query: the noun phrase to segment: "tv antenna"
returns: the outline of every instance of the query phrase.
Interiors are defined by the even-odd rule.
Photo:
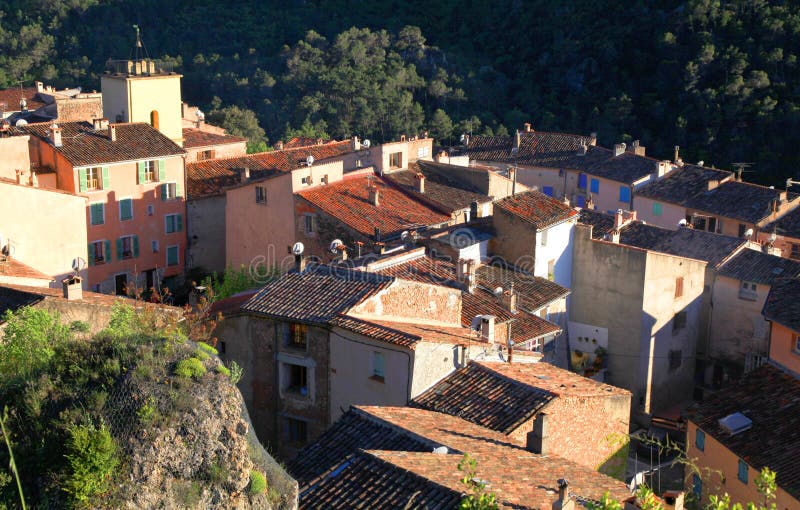
[[[740,181],[742,180],[742,173],[746,171],[750,172],[752,170],[746,170],[751,167],[755,164],[751,162],[735,162],[731,164],[734,168],[737,175],[737,180]]]
[[[148,53],[141,38],[141,29],[137,24],[132,25],[135,32],[136,38],[135,45],[133,51],[133,56],[132,61],[137,62],[149,59]]]
[[[76,276],[84,269],[86,268],[86,260],[81,257],[77,257],[73,259],[72,264],[72,268],[75,272]]]

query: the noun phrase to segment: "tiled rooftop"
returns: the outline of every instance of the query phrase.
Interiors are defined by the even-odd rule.
[[[772,205],[774,200],[779,199],[782,191],[750,183],[734,181],[726,181],[713,190],[702,192],[687,200],[685,207],[724,217],[751,223],[756,223],[768,217],[772,212]],[[788,199],[793,200],[797,195],[790,195]]]
[[[764,306],[763,313],[768,320],[774,321],[797,332],[800,332],[800,278],[779,278],[773,281],[772,285]]]
[[[465,167],[422,161],[409,163],[409,169],[385,174],[386,179],[416,199],[429,205],[441,212],[448,214],[464,209],[469,209],[473,202],[483,203],[491,201],[491,198],[484,194],[464,180],[458,178],[457,172]],[[424,192],[419,194],[416,190],[417,182],[417,173],[425,176]]]
[[[52,277],[25,264],[13,258],[9,257],[7,258],[0,256],[0,275],[4,276],[52,281]]]
[[[247,138],[238,136],[217,134],[193,128],[183,128],[184,148],[194,148],[229,144],[246,142]]]
[[[792,260],[750,249],[743,249],[720,267],[719,274],[739,280],[747,281],[770,286],[777,278],[795,278],[800,276],[800,263]]]
[[[495,209],[501,209],[532,224],[538,229],[542,229],[576,215],[576,211],[562,202],[537,191],[520,193],[495,202]]]
[[[591,175],[627,184],[631,184],[656,172],[657,168],[657,160],[644,156],[637,155],[630,151],[626,151],[619,155],[610,157],[585,167],[584,172]]]
[[[514,290],[518,293],[519,307],[531,311],[535,311],[559,299],[564,298],[571,292],[566,288],[545,278],[535,276],[496,265],[481,265],[476,270],[477,281],[479,286],[491,292],[498,287],[508,290],[513,285]]]
[[[185,151],[156,129],[145,123],[125,123],[113,124],[116,128],[116,141],[112,141],[108,138],[106,129],[95,131],[92,125],[86,122],[66,122],[58,125],[62,130],[62,147],[54,148],[76,167],[127,161],[141,160],[183,155]],[[24,129],[51,145],[49,128],[50,124],[28,124]]]
[[[800,239],[800,205],[785,214],[781,217],[762,228],[762,232],[775,233],[778,235],[798,239]]]
[[[757,470],[767,466],[777,473],[777,485],[796,498],[800,498],[800,463],[798,459],[800,444],[800,381],[770,365],[766,365],[746,375],[737,383],[715,393],[705,401],[690,408],[690,419],[708,435],[720,442],[735,455]],[[752,428],[732,435],[720,426],[719,420],[735,412],[741,412],[752,421]]]
[[[648,183],[637,190],[635,194],[657,200],[684,206],[688,200],[696,195],[708,191],[708,184],[711,180],[720,182],[731,179],[733,174],[727,171],[691,165],[687,165],[672,172],[662,178]]]
[[[0,103],[6,103],[5,111],[20,111],[20,99],[24,97],[27,102],[27,109],[30,111],[36,110],[46,105],[44,102],[38,99],[37,87],[28,87],[20,89],[19,87],[15,88],[4,89],[0,90]]]
[[[334,269],[327,266],[315,266],[302,273],[289,273],[267,284],[253,297],[242,306],[242,310],[272,317],[321,324],[327,323],[338,314],[343,313],[364,300],[390,285],[395,279],[372,273],[342,269]]]
[[[604,236],[612,231],[614,226],[614,216],[589,209],[584,208],[580,210],[578,222],[583,224],[592,226],[592,239],[602,239]]]
[[[301,197],[350,228],[370,238],[374,236],[376,228],[380,229],[382,239],[388,239],[399,236],[402,231],[429,226],[433,226],[449,222],[450,217],[428,207],[377,177],[369,176],[347,178],[331,185],[321,186],[296,193]],[[380,193],[379,206],[374,206],[369,200],[368,184],[377,187]]]
[[[343,141],[317,146],[280,150],[224,159],[216,159],[186,164],[188,197],[194,199],[216,194],[223,192],[225,188],[236,185],[240,183],[239,169],[249,168],[251,180],[264,179],[300,168],[306,164],[306,158],[310,155],[314,157],[317,162],[327,159],[339,157],[352,151],[352,144],[348,141]]]
[[[333,140],[324,140],[315,138],[305,137],[293,137],[288,141],[284,143],[284,149],[288,149],[306,147],[334,143],[338,143]]]
[[[531,131],[524,131],[520,133],[520,148],[516,155],[512,151],[515,137],[481,136],[474,136],[470,137],[468,146],[457,152],[467,154],[471,160],[500,162],[549,168],[581,169],[610,157],[612,153],[607,149],[590,145],[591,141],[590,137],[562,133]],[[587,146],[587,153],[582,156],[582,145]]]

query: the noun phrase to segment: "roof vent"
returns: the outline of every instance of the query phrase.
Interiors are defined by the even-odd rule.
[[[735,435],[750,429],[752,426],[752,422],[750,419],[740,412],[735,412],[719,420],[719,425],[730,434]]]
[[[436,454],[448,454],[450,449],[446,446],[440,446],[435,448],[434,447],[433,453]]]

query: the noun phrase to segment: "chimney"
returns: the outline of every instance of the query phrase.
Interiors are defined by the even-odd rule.
[[[640,145],[640,141],[635,139],[632,143],[632,147],[631,148],[633,153],[638,156],[645,156],[646,149],[644,146]]]
[[[38,93],[43,93],[44,91],[44,86],[42,82],[38,81],[36,81],[35,84],[37,92]]]
[[[468,146],[469,145],[470,135],[468,134],[464,134],[463,137],[463,144],[464,146]]]
[[[380,206],[380,192],[377,186],[371,184],[368,188],[369,197],[368,198],[370,204],[376,207]]]
[[[50,132],[50,136],[52,144],[56,147],[62,147],[62,130],[57,124],[53,123],[49,128]]]
[[[358,136],[353,136],[352,141],[352,150],[354,151],[358,151],[361,149],[361,145]]]
[[[459,259],[457,265],[457,278],[466,288],[469,293],[473,293],[477,285],[475,271],[475,260],[471,259]]]
[[[625,211],[621,209],[618,209],[615,214],[614,230],[618,230],[636,220],[637,215],[635,211]]]
[[[664,510],[683,510],[684,506],[685,492],[673,490],[663,492],[662,498],[665,503]]]
[[[38,177],[35,171],[32,169],[29,174],[29,185],[33,187],[38,187]]]
[[[62,280],[63,297],[68,300],[82,300],[82,277],[75,275]]]
[[[238,168],[237,170],[239,177],[240,184],[249,181],[250,177],[250,171],[249,167],[244,167],[242,168]]]
[[[403,142],[407,141],[406,140],[406,135],[404,134],[403,133],[400,137],[400,141]]]
[[[323,145],[323,140],[322,138],[318,138],[316,141],[316,145]]]
[[[386,244],[382,242],[376,242],[374,243],[375,251],[377,254],[381,255],[385,254],[386,248]]]
[[[516,314],[518,311],[518,293],[514,289],[512,283],[510,288],[502,293],[502,300],[504,305],[512,314]]]
[[[284,144],[282,140],[278,140],[275,145],[275,149],[278,150],[283,150],[284,148]]]
[[[622,155],[626,150],[626,144],[624,143],[619,143],[621,144],[616,144],[615,143],[613,151],[614,150],[613,154],[615,158],[616,157]]]
[[[23,170],[16,169],[16,183],[21,185],[23,180]]]
[[[107,129],[109,125],[109,120],[106,118],[97,118],[92,120],[93,125],[93,129],[96,131],[101,131],[99,130]]]
[[[514,148],[518,150],[519,150],[521,143],[521,138],[519,130],[517,130],[515,134],[514,144]]]
[[[112,124],[109,123],[107,129],[108,134],[108,138],[111,142],[115,142],[116,140],[116,126]]]
[[[540,412],[536,415],[532,431],[527,434],[527,449],[534,453],[542,455],[549,455],[549,434],[548,425],[549,419],[547,413]]]
[[[526,132],[530,132],[532,131],[531,124],[532,123],[524,123],[524,131]]]
[[[348,256],[347,247],[343,244],[337,245],[337,249],[340,253],[341,260],[343,261],[347,260]]]
[[[425,193],[425,180],[426,180],[425,176],[421,173],[417,173],[415,176],[415,180],[416,186],[415,188],[418,193]]]
[[[594,146],[596,146],[597,142],[597,134],[596,132],[592,132],[590,135],[590,138],[589,145]]]
[[[480,332],[481,338],[490,344],[494,344],[495,340],[494,333],[495,335],[495,321],[496,317],[491,315],[481,315]]]
[[[375,227],[374,230],[374,238],[376,242],[381,242],[381,231],[379,227]]]
[[[580,147],[577,153],[578,156],[584,156],[587,154],[588,148],[588,147],[585,142],[582,142]]]
[[[675,147],[674,145],[674,155],[673,162],[677,165],[680,159],[679,156],[679,152],[680,148],[677,144]]]
[[[552,503],[552,510],[575,510],[575,501],[570,497],[568,487],[569,485],[566,479],[558,479],[558,488],[559,496],[557,500]]]

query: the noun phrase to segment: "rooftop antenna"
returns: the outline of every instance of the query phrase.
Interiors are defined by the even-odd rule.
[[[149,56],[141,38],[141,28],[135,24],[132,26],[135,31],[136,36],[136,40],[133,52],[133,56],[132,61],[137,62],[149,59]]]
[[[753,166],[753,162],[736,162],[731,164],[735,169],[737,176],[737,180],[740,181],[742,180],[742,173],[747,170],[744,170]]]

